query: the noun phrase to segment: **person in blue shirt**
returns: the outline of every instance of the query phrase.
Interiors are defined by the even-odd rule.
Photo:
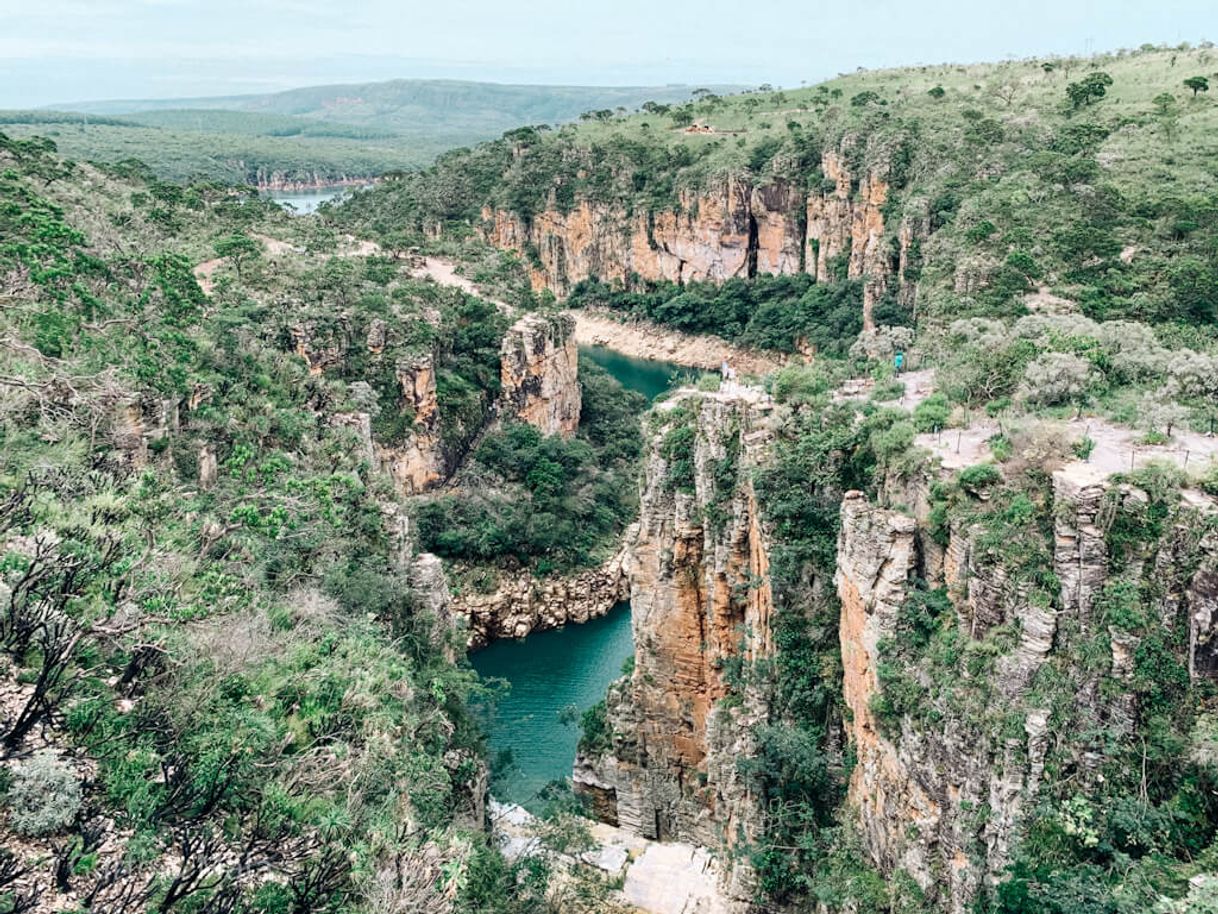
[[[895,373],[899,375],[902,372],[904,364],[904,355],[902,351],[897,351],[894,359]]]

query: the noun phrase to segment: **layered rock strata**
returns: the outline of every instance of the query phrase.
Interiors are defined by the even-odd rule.
[[[650,838],[690,841],[711,848],[729,848],[759,836],[759,802],[742,781],[735,762],[754,753],[754,726],[766,716],[761,697],[747,689],[732,702],[721,702],[733,688],[729,681],[731,663],[769,657],[773,651],[770,617],[773,603],[768,580],[768,538],[761,524],[750,478],[772,442],[770,400],[745,387],[732,392],[683,396],[661,408],[661,424],[646,458],[639,529],[632,551],[630,585],[635,651],[634,672],[611,688],[607,701],[613,748],[598,757],[582,757],[576,762],[575,784],[602,818]],[[674,457],[665,457],[665,441],[678,425],[692,429],[692,479],[674,480]],[[747,866],[725,872],[727,894],[743,903],[751,892]]]
[[[469,647],[475,649],[483,647],[492,640],[503,638],[522,638],[534,632],[561,627],[569,623],[582,623],[602,616],[630,597],[628,569],[630,550],[626,545],[602,565],[573,575],[538,578],[527,570],[514,574],[502,574],[491,593],[463,593],[453,598],[452,611],[465,621]],[[633,527],[624,538],[628,544],[633,539]]]
[[[1215,505],[1180,503],[1156,541],[1141,541],[1114,555],[1110,532],[1117,515],[1136,518],[1146,511],[1147,495],[1136,487],[1101,478],[1080,462],[1053,472],[1051,492],[1054,527],[1045,576],[1030,580],[1019,568],[1018,546],[998,550],[976,521],[952,525],[946,549],[934,544],[925,503],[913,489],[884,493],[887,501],[911,506],[913,514],[882,507],[859,492],[847,493],[842,504],[836,579],[841,606],[840,635],[848,734],[857,760],[850,780],[848,806],[873,864],[884,874],[905,870],[944,911],[965,914],[984,884],[1001,879],[1041,786],[1049,752],[1064,753],[1056,765],[1073,771],[1079,791],[1099,787],[1102,748],[1081,739],[1064,743],[1050,738],[1061,709],[1039,705],[1034,685],[1043,665],[1064,663],[1078,679],[1069,710],[1077,726],[1118,734],[1131,731],[1138,711],[1131,681],[1139,637],[1106,621],[1099,607],[1113,584],[1128,584],[1153,597],[1153,617],[1168,631],[1187,625],[1190,667],[1194,676],[1214,675],[1215,611],[1218,607],[1218,542],[1203,518]],[[985,675],[989,686],[969,686],[967,669],[954,672],[978,706],[960,706],[918,665],[902,670],[927,686],[934,713],[929,718],[907,714],[883,728],[875,712],[886,691],[878,673],[892,644],[902,637],[898,617],[919,576],[946,590],[963,643],[998,652]],[[1099,638],[1109,647],[1108,667],[1097,672],[1077,670],[1071,652]],[[1102,689],[1104,678],[1128,684],[1122,688]],[[1011,720],[1001,731],[985,724],[986,720]],[[1043,590],[1047,581],[1057,581],[1055,593]]]
[[[528,219],[512,211],[485,208],[480,231],[493,246],[529,254],[533,287],[565,297],[580,280],[592,278],[625,286],[635,281],[717,282],[760,274],[791,275],[807,271],[821,283],[843,277],[864,281],[864,327],[873,328],[873,307],[891,287],[908,306],[913,305],[913,285],[903,280],[917,242],[930,229],[926,218],[906,218],[897,225],[886,225],[884,212],[891,190],[886,166],[850,165],[851,143],[823,153],[821,164],[822,179],[806,191],[781,177],[758,182],[730,176],[703,190],[681,192],[676,209],[656,211],[581,201],[567,211],[552,204]]]
[[[581,396],[578,375],[578,347],[576,342],[574,317],[566,313],[544,315],[531,313],[517,321],[506,334],[501,345],[501,386],[500,413],[532,425],[547,435],[573,436],[578,428],[581,408]]]

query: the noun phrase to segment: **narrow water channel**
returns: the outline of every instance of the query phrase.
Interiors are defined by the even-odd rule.
[[[512,766],[496,776],[491,790],[497,799],[535,809],[538,792],[551,781],[570,777],[580,731],[579,715],[604,697],[608,685],[621,675],[624,662],[634,653],[629,606],[624,602],[600,619],[532,635],[522,640],[499,640],[471,656],[472,667],[484,678],[503,678],[510,684],[510,690],[491,711],[487,729],[492,760],[505,750],[511,753]]]
[[[652,401],[679,383],[686,382],[697,378],[698,370],[663,361],[634,358],[604,346],[585,346],[580,348],[581,353],[615,377],[625,388],[639,392]]]
[[[580,732],[580,715],[604,697],[609,684],[621,675],[624,662],[634,653],[629,603],[620,604],[600,619],[551,631],[535,633],[525,639],[497,641],[471,655],[471,665],[482,677],[506,680],[510,689],[487,713],[486,725],[491,759],[510,752],[511,765],[496,773],[491,789],[497,800],[517,803],[538,812],[538,794],[549,782],[570,778]],[[581,353],[613,375],[626,388],[641,393],[651,402],[679,383],[697,376],[695,371],[671,363],[634,358],[605,347],[581,347]]]

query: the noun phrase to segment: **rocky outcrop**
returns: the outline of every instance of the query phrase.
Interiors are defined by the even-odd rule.
[[[547,435],[573,436],[578,428],[581,408],[581,395],[578,377],[578,348],[575,335],[575,320],[569,313],[553,314],[529,314],[519,320],[509,329],[501,344],[501,390],[499,410],[502,417],[510,416],[535,427]]]
[[[622,205],[596,205],[584,200],[567,212],[550,206],[527,222],[515,213],[486,209],[483,214],[483,234],[489,242],[498,247],[530,253],[533,261],[532,280],[535,290],[547,289],[564,297],[578,281],[593,277],[609,282],[624,283],[631,277],[682,283],[703,280],[718,281],[749,275],[756,247],[752,207],[753,189],[744,181],[728,178],[715,188],[701,193],[683,192],[678,209],[651,213],[640,210],[630,214]],[[766,242],[775,246],[764,255],[767,263],[783,261],[782,250],[802,249],[802,237],[775,237],[771,230]],[[771,228],[780,215],[766,221]],[[798,272],[798,258],[792,272]]]
[[[557,628],[570,623],[582,623],[604,615],[615,606],[629,599],[629,543],[633,537],[633,527],[624,537],[627,544],[601,566],[571,575],[537,579],[528,569],[515,574],[502,573],[494,590],[489,593],[463,593],[454,598],[452,608],[454,613],[465,620],[469,648],[477,649],[498,638],[522,638],[533,632]]]
[[[650,838],[688,840],[713,849],[757,838],[760,822],[758,802],[742,781],[735,760],[754,753],[754,726],[765,717],[761,696],[747,688],[730,703],[721,701],[732,691],[728,671],[733,660],[758,660],[773,654],[770,616],[773,604],[768,577],[768,538],[761,525],[750,475],[772,442],[770,401],[758,392],[747,388],[713,394],[690,394],[662,407],[663,428],[656,434],[646,464],[638,535],[633,547],[630,575],[635,664],[632,674],[612,687],[607,703],[613,738],[612,749],[599,757],[577,759],[575,789],[589,796],[605,818]],[[676,480],[662,443],[672,428],[692,427],[692,479]],[[730,894],[742,899],[749,895],[747,867],[740,865],[727,876]]]
[[[864,330],[874,330],[873,307],[887,289],[897,268],[890,260],[883,209],[891,189],[883,170],[873,169],[859,175],[852,171],[842,153],[830,149],[822,155],[822,187],[812,189],[808,195],[806,219],[809,255],[807,271],[814,274],[820,283],[836,278],[836,259],[846,258],[845,275],[851,279],[862,279],[864,284],[863,315]],[[902,235],[902,245],[914,243],[914,225],[905,224],[907,239]]]
[[[375,177],[307,171],[291,171],[273,170],[260,167],[247,172],[247,182],[256,185],[260,192],[294,192],[346,187],[363,187],[376,183],[379,179]]]
[[[1105,745],[1086,740],[1054,741],[1049,737],[1065,713],[1076,730],[1108,733],[1115,741],[1133,729],[1138,711],[1133,679],[1140,635],[1104,609],[1112,587],[1129,585],[1135,593],[1159,595],[1149,604],[1151,626],[1188,626],[1192,675],[1214,675],[1215,612],[1218,608],[1218,543],[1187,502],[1177,509],[1156,540],[1121,537],[1121,553],[1115,555],[1111,530],[1122,516],[1127,529],[1147,530],[1137,522],[1147,512],[1147,492],[1110,480],[1078,461],[1053,473],[1050,493],[1053,534],[1038,562],[1045,573],[1028,575],[1029,544],[996,540],[976,517],[952,524],[946,549],[927,536],[927,506],[910,487],[902,492],[913,515],[887,509],[859,492],[847,493],[842,504],[836,579],[841,606],[840,635],[847,732],[857,760],[851,776],[848,803],[872,862],[885,875],[903,869],[945,911],[964,914],[984,884],[1001,879],[1045,775],[1047,757],[1056,752],[1055,767],[1071,771],[1076,790],[1099,789]],[[945,586],[960,637],[994,657],[986,667],[935,669],[906,655],[888,655],[908,635],[899,622],[903,606],[922,576],[932,585]],[[880,670],[887,661],[908,682],[924,689],[932,714],[908,713],[883,725],[876,717],[886,695]],[[1049,663],[1072,680],[1069,708],[1040,706],[1036,686],[1038,672]],[[1111,654],[1107,668],[1080,669],[1076,653],[1098,642]]]
[[[382,469],[389,474],[400,494],[409,495],[426,491],[444,478],[447,467],[442,438],[436,388],[434,358],[430,352],[399,363],[396,374],[401,394],[401,403],[385,407],[408,411],[413,414],[411,432],[404,442],[396,444],[373,444],[375,455]]]
[[[1190,673],[1193,678],[1203,677],[1218,681],[1218,534],[1211,533],[1202,543],[1204,557],[1187,586],[1185,598],[1189,613],[1189,649]]]

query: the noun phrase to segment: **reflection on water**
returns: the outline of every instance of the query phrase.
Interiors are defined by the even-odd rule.
[[[580,352],[615,377],[623,387],[643,394],[650,401],[655,399],[679,383],[687,382],[697,377],[697,371],[671,363],[630,357],[610,348],[601,346],[582,346]]]

